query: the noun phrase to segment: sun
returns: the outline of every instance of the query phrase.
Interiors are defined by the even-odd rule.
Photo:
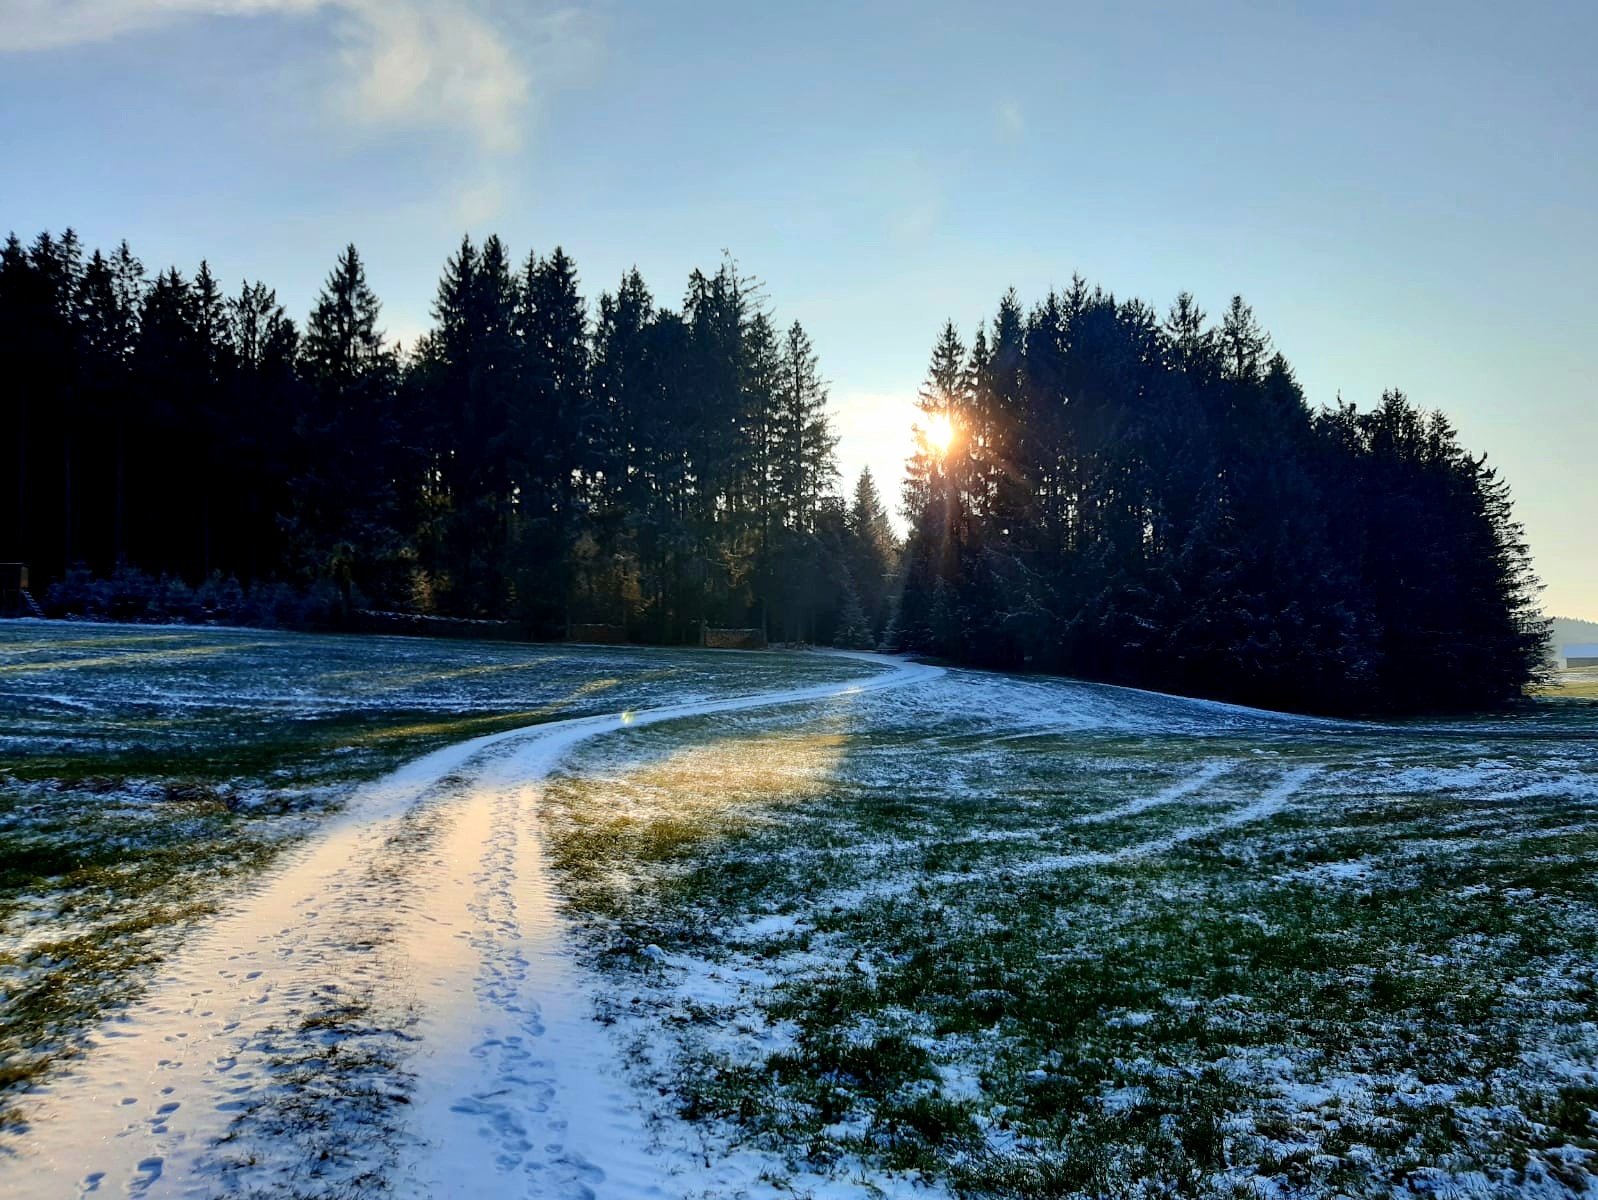
[[[925,436],[928,444],[940,457],[946,456],[955,439],[955,425],[947,413],[937,413],[930,416]]]

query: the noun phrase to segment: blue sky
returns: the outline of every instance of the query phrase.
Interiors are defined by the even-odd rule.
[[[593,296],[636,262],[662,302],[677,304],[688,272],[731,251],[764,285],[779,318],[806,323],[832,385],[845,466],[896,481],[916,389],[938,324],[952,316],[967,334],[1012,284],[1028,302],[1074,273],[1163,306],[1184,287],[1215,313],[1235,291],[1252,303],[1316,402],[1373,403],[1388,385],[1451,414],[1469,446],[1488,451],[1513,484],[1553,611],[1598,619],[1598,69],[1598,5],[1481,5],[620,3],[558,7],[490,0],[0,0],[0,223],[24,236],[73,224],[91,245],[127,238],[151,268],[208,259],[226,282],[263,277],[300,318],[344,241],[361,247],[392,333],[408,339],[425,328],[439,268],[463,232],[498,232],[517,254],[565,245]]]

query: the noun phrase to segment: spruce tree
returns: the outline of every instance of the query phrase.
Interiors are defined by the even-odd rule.
[[[302,367],[311,393],[299,430],[304,443],[303,473],[294,484],[295,511],[289,521],[302,573],[333,585],[343,614],[359,599],[391,604],[409,594],[409,580],[404,566],[405,540],[397,525],[398,501],[394,488],[400,446],[396,418],[397,362],[379,327],[380,304],[367,282],[357,248],[350,244],[338,259],[311,311],[302,343]]]
[[[512,429],[519,481],[516,586],[521,613],[534,629],[553,632],[570,624],[568,605],[575,566],[573,554],[580,531],[579,522],[595,472],[602,467],[597,424],[590,398],[586,309],[579,291],[575,265],[559,247],[543,260],[530,255],[523,269],[518,331],[524,393]]]
[[[898,563],[898,545],[869,467],[864,467],[856,480],[848,521],[849,543],[847,558],[850,579],[874,639],[881,639],[888,621],[892,586]]]

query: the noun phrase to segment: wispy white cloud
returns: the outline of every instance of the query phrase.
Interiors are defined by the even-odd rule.
[[[585,54],[590,40],[580,12],[570,9],[529,15],[527,5],[497,0],[0,0],[0,52],[39,51],[151,32],[183,20],[204,17],[244,18],[265,16],[325,18],[343,68],[335,98],[342,116],[361,123],[443,126],[467,131],[489,153],[506,154],[519,146],[532,109],[535,70],[557,56],[550,52],[569,42]]]
[[[471,129],[489,151],[508,152],[519,146],[530,93],[530,69],[513,55],[502,35],[482,14],[458,4],[375,0],[338,0],[345,32],[343,56],[351,83],[344,100],[353,119],[383,123],[439,119]]]
[[[162,26],[178,19],[199,15],[236,16],[289,12],[308,13],[324,6],[326,0],[0,0],[0,49],[7,51],[35,51],[82,43],[98,42]]]

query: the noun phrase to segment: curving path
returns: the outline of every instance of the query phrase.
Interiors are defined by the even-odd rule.
[[[16,1156],[0,1160],[0,1194],[22,1197],[358,1194],[381,1178],[394,1196],[515,1196],[659,1195],[661,1181],[651,1177],[647,1133],[591,1019],[584,982],[567,955],[540,849],[536,809],[542,781],[574,744],[620,728],[722,712],[839,698],[933,679],[942,669],[860,654],[886,671],[851,682],[555,722],[485,737],[433,753],[356,794],[343,815],[294,853],[235,909],[189,940],[145,997],[97,1031],[86,1056],[36,1095],[32,1122]]]

